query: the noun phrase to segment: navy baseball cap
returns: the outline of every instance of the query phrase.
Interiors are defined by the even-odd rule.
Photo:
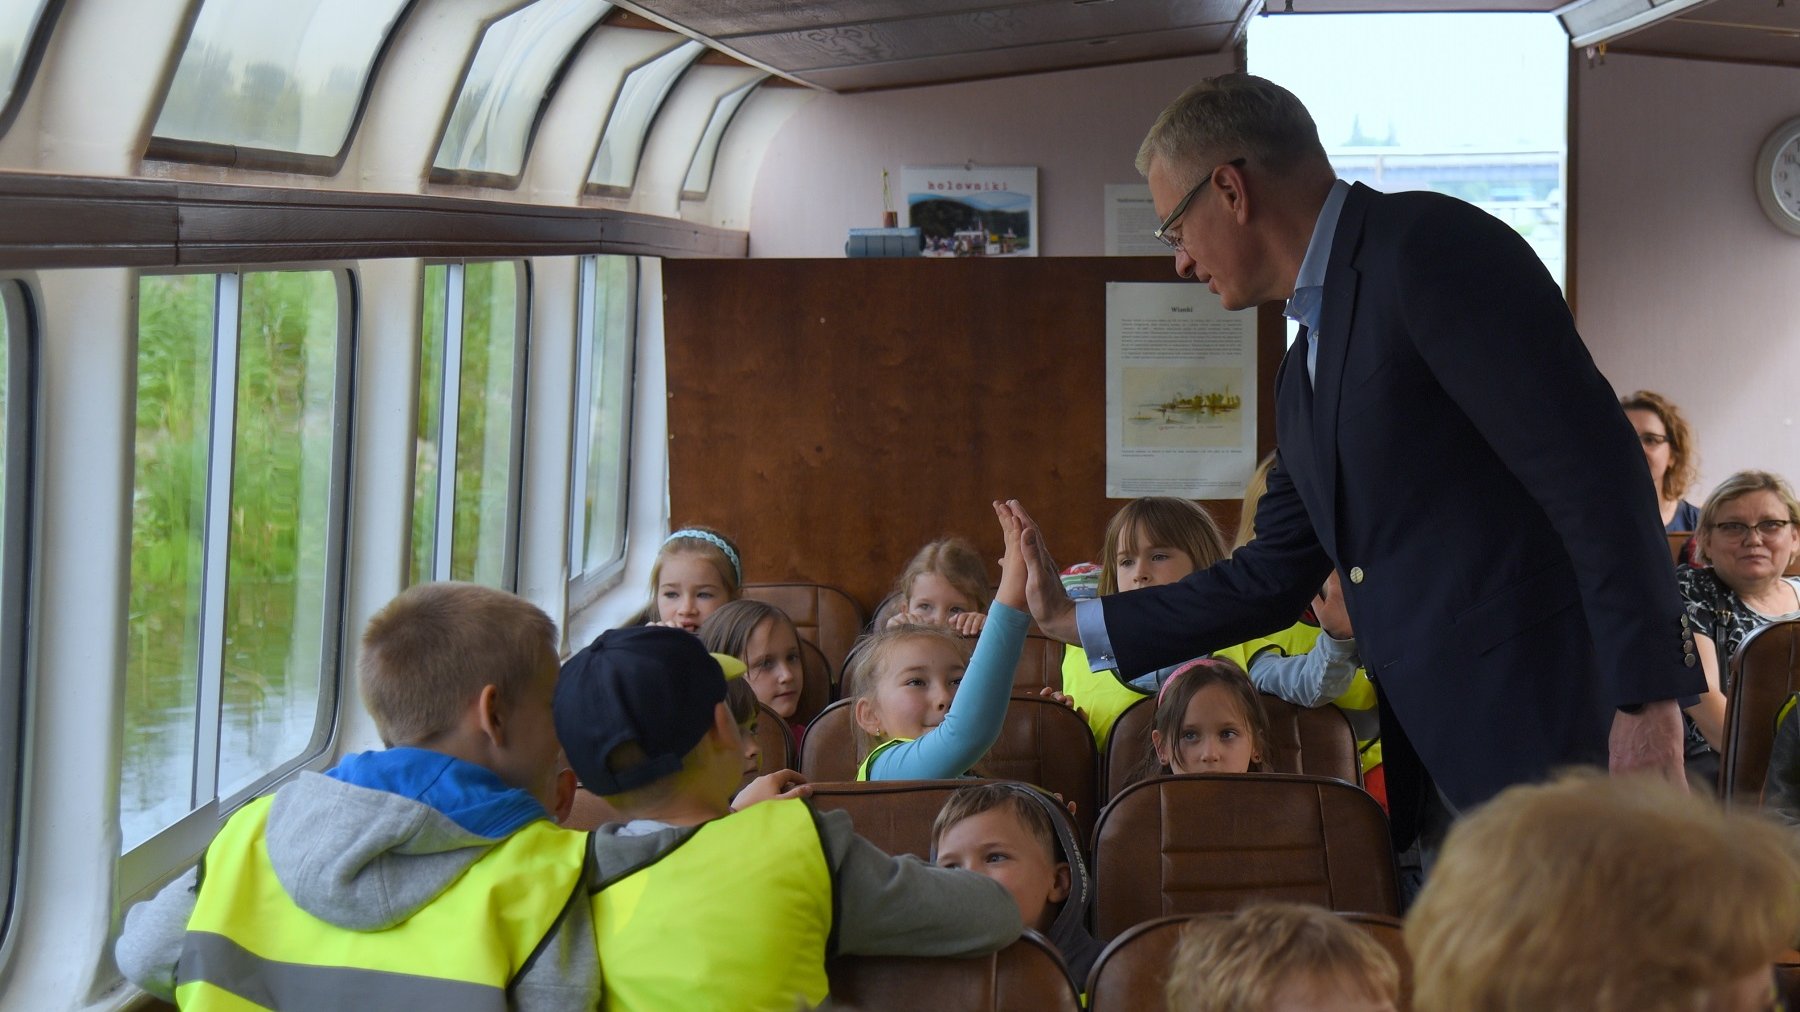
[[[696,636],[679,628],[645,626],[608,630],[563,663],[554,696],[554,724],[571,767],[588,790],[604,796],[641,788],[680,771],[684,760],[714,724],[714,708],[726,698],[726,679],[744,671],[742,663],[733,658],[708,653]],[[610,768],[607,760],[615,749],[636,742],[644,758],[627,768]]]

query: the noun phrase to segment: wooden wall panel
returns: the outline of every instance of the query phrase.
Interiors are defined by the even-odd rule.
[[[663,264],[669,393],[670,493],[674,522],[714,525],[740,541],[748,581],[808,580],[839,585],[872,609],[917,547],[942,534],[959,533],[996,560],[1001,540],[988,503],[995,498],[1020,498],[1043,525],[1059,564],[1094,558],[1107,519],[1123,502],[1104,497],[1104,284],[1108,281],[1176,281],[1165,258],[1023,258],[999,260],[681,260]],[[1259,445],[1273,446],[1273,376],[1285,343],[1278,306],[1264,306],[1259,321]],[[1208,503],[1228,532],[1235,525],[1238,502]]]

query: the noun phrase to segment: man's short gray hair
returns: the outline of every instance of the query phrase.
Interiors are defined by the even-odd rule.
[[[1214,163],[1245,156],[1258,168],[1277,177],[1288,177],[1305,168],[1329,168],[1329,163],[1310,113],[1293,93],[1263,78],[1245,74],[1227,74],[1201,81],[1182,94],[1159,115],[1139,149],[1136,160],[1137,171],[1147,176],[1152,162],[1158,160],[1177,168],[1182,177],[1203,173]]]

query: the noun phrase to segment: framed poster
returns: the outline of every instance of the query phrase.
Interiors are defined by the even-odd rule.
[[[924,257],[1037,256],[1040,243],[1037,231],[1037,168],[975,166],[913,167],[902,167],[900,179],[905,205],[901,225],[921,228]]]

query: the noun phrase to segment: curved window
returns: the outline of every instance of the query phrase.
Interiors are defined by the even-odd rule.
[[[9,924],[16,857],[19,775],[23,762],[19,715],[23,689],[25,596],[27,584],[27,498],[30,468],[30,307],[23,287],[13,282],[0,282],[0,449],[0,550],[0,669],[0,760],[6,763],[0,775],[0,936]]]
[[[601,0],[541,0],[488,26],[466,77],[434,161],[435,174],[472,173],[515,180],[521,172],[538,120],[578,43],[611,7]]]
[[[350,359],[347,276],[330,270],[207,275],[145,276],[139,284],[138,358],[130,587],[120,815],[124,851],[147,851],[142,865],[124,875],[126,890],[188,858],[217,825],[220,809],[324,751],[335,714]]]
[[[736,113],[751,93],[768,75],[764,74],[724,94],[716,103],[691,160],[682,188],[682,198],[687,199],[703,199],[709,189],[719,146],[725,132]]]
[[[645,138],[656,115],[681,74],[706,49],[701,43],[690,40],[633,70],[623,82],[606,125],[588,182],[590,186],[617,193],[628,193],[633,186]]]
[[[510,589],[515,583],[518,479],[522,429],[525,340],[522,308],[528,304],[524,266],[516,261],[427,265],[425,273],[415,464],[410,582],[454,579]]]
[[[616,568],[623,558],[627,513],[627,491],[635,341],[636,265],[633,257],[612,255],[582,258],[581,291],[573,463],[570,570],[574,578],[573,602],[578,608]]]
[[[250,164],[333,172],[359,113],[376,58],[409,0],[207,0],[194,26],[153,131],[157,143],[151,144],[150,157]]]
[[[0,5],[0,130],[4,130],[16,106],[14,99],[23,95],[26,76],[34,69],[33,48],[40,22],[51,0],[14,0]]]

